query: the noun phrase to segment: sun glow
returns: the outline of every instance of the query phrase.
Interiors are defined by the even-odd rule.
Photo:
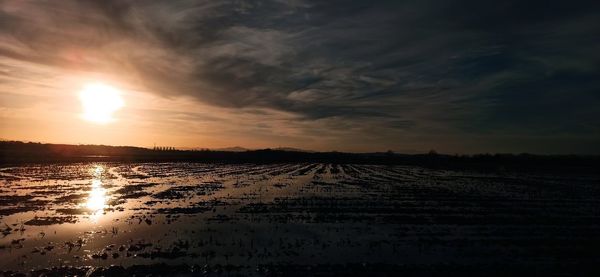
[[[110,86],[100,83],[93,83],[85,86],[79,95],[83,109],[83,118],[88,121],[101,124],[105,124],[114,120],[112,114],[123,107],[125,104],[118,90]]]

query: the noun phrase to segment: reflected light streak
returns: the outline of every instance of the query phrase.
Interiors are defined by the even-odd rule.
[[[104,212],[106,205],[107,200],[106,191],[102,186],[101,176],[105,169],[101,166],[96,166],[93,170],[93,174],[94,178],[92,181],[92,186],[85,204],[86,208],[91,211],[91,217],[92,221],[97,221]]]

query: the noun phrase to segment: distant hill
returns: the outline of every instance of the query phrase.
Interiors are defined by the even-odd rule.
[[[297,148],[287,147],[278,147],[273,149],[274,150],[287,151],[294,152],[304,152],[313,153],[317,151],[306,150]]]
[[[250,149],[245,148],[237,146],[234,147],[220,148],[212,149],[210,150],[217,151],[235,152],[241,152],[250,151]]]
[[[297,148],[287,147],[268,148],[262,149],[251,149],[238,146],[234,146],[236,147],[217,148],[213,149],[209,149],[209,150],[216,151],[239,152],[253,151],[260,150],[276,150],[280,151],[299,152],[314,152],[316,151],[305,150]]]

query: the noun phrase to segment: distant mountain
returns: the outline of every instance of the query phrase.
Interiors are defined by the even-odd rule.
[[[295,152],[301,152],[314,153],[315,151],[310,150],[306,150],[297,148],[287,147],[279,147],[271,149],[274,150],[284,151]]]
[[[218,151],[235,152],[243,152],[250,151],[250,149],[245,148],[237,146],[233,147],[229,147],[223,148],[210,149],[213,151]]]
[[[287,147],[267,148],[263,149],[251,149],[238,146],[233,146],[235,147],[218,148],[212,149],[209,150],[216,151],[237,152],[242,152],[258,150],[274,150],[279,151],[298,152],[314,153],[315,151],[306,150],[297,148]]]

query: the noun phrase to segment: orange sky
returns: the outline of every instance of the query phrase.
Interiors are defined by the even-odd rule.
[[[120,78],[114,74],[89,73],[68,69],[58,69],[45,66],[5,59],[0,59],[3,63],[14,63],[16,67],[27,70],[27,74],[44,77],[36,82],[19,81],[9,85],[3,83],[2,107],[0,111],[0,127],[2,139],[36,141],[53,143],[130,145],[150,147],[154,144],[190,148],[217,148],[239,146],[250,148],[287,147],[321,150],[369,151],[371,147],[346,147],[339,145],[333,137],[329,141],[327,136],[316,138],[302,133],[301,129],[306,125],[318,126],[320,121],[296,122],[299,117],[291,113],[267,109],[243,108],[223,108],[205,104],[191,97],[184,96],[164,97],[146,90],[132,78]],[[93,123],[83,118],[84,111],[78,95],[87,84],[100,82],[118,89],[125,103],[124,107],[114,113],[114,120],[106,124]]]
[[[96,74],[86,75],[66,70],[52,77],[52,85],[19,83],[15,86],[14,92],[3,94],[3,101],[10,106],[1,108],[0,126],[3,139],[25,140],[58,143],[70,143],[150,146],[154,144],[182,147],[204,147],[215,148],[239,145],[254,148],[279,146],[281,142],[277,140],[278,134],[269,132],[265,135],[253,126],[264,117],[277,116],[278,120],[269,120],[270,125],[276,126],[279,120],[293,119],[293,115],[275,111],[262,111],[260,115],[255,115],[252,110],[219,108],[203,104],[190,97],[161,97],[130,85],[115,78],[110,78]],[[79,93],[86,84],[99,81],[112,86],[120,90],[125,106],[114,114],[114,121],[104,124],[91,122],[81,117],[84,111],[79,98]],[[292,135],[294,130],[286,130],[285,126],[279,126],[280,135]],[[28,65],[32,72],[44,69],[40,66]],[[292,138],[286,146],[295,145]]]

